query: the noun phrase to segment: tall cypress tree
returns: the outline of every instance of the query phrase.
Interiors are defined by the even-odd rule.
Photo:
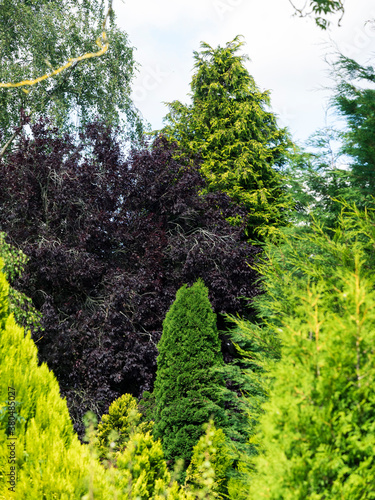
[[[187,461],[191,459],[193,448],[203,433],[202,425],[212,417],[218,427],[225,426],[226,418],[221,393],[224,384],[220,375],[215,369],[223,365],[223,361],[220,349],[220,342],[216,325],[216,318],[208,298],[208,290],[200,279],[190,289],[185,285],[177,291],[176,298],[164,320],[162,336],[158,346],[159,352],[157,373],[154,391],[156,405],[154,433],[157,438],[161,437],[166,458],[174,461],[181,458]]]
[[[286,217],[290,204],[284,193],[281,174],[276,170],[285,163],[288,149],[291,144],[287,131],[277,126],[276,116],[267,109],[270,103],[269,92],[260,90],[245,66],[246,56],[236,54],[243,44],[238,36],[224,47],[213,48],[202,42],[202,51],[194,53],[196,70],[191,83],[192,104],[187,106],[176,100],[169,104],[170,112],[165,119],[166,123],[163,133],[178,143],[182,150],[201,155],[203,161],[201,169],[209,184],[208,190],[225,192],[238,203],[243,203],[247,210],[248,216],[247,227],[249,236],[261,236],[270,232],[273,228],[286,223]]]
[[[317,225],[303,235],[290,236],[282,248],[268,248],[266,261],[263,270],[267,292],[263,310],[273,333],[280,336],[282,343],[282,360],[270,367],[270,398],[264,407],[265,412],[261,420],[261,441],[265,454],[258,457],[256,464],[257,473],[250,482],[248,500],[260,498],[294,500],[340,498],[359,500],[374,498],[375,459],[375,401],[373,388],[375,377],[374,349],[375,301],[374,284],[374,213],[370,211],[362,213],[356,210],[349,210],[340,218],[340,226],[329,236]]]

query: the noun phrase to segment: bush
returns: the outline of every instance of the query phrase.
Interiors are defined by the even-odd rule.
[[[100,455],[103,459],[107,455],[108,451],[110,437],[115,440],[116,446],[112,451],[117,451],[123,447],[129,439],[131,433],[136,427],[140,420],[141,414],[138,412],[136,399],[132,396],[128,394],[125,394],[112,403],[107,414],[103,415],[101,421],[98,426],[96,437],[98,442],[98,447],[100,451]]]
[[[0,422],[0,494],[7,498],[13,498],[31,500],[56,498],[68,500],[72,498],[81,498],[89,491],[89,475],[94,477],[92,488],[98,493],[98,498],[108,499],[113,498],[113,489],[100,464],[91,457],[88,448],[80,443],[73,429],[65,400],[61,398],[57,381],[45,364],[38,366],[37,350],[29,334],[25,334],[23,329],[17,326],[8,308],[8,294],[9,288],[4,275],[0,272],[0,371],[1,375],[0,398],[1,403]],[[10,482],[12,472],[16,472],[16,479],[14,484]],[[8,447],[9,443],[15,443],[14,448]],[[16,455],[10,455],[14,450]]]
[[[157,497],[162,498],[162,494],[166,491],[169,485],[171,478],[168,471],[160,441],[155,441],[149,432],[145,434],[141,433],[134,434],[129,441],[125,450],[117,455],[116,460],[117,467],[121,472],[121,479],[117,482],[117,486],[123,491],[128,493],[129,498],[136,498],[142,500],[146,500]]]
[[[205,426],[206,430],[205,434],[199,439],[198,443],[194,446],[192,459],[186,473],[186,484],[192,488],[197,492],[198,498],[228,498],[228,472],[232,469],[233,463],[233,459],[229,451],[226,437],[221,429],[216,429],[212,420],[210,423]]]

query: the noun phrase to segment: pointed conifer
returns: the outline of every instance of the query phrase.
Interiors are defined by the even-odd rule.
[[[216,425],[222,427],[226,419],[222,401],[221,390],[224,386],[221,376],[215,369],[223,365],[220,342],[216,325],[216,316],[213,312],[208,296],[208,290],[200,279],[190,289],[185,285],[177,291],[176,299],[166,316],[163,326],[163,333],[158,346],[159,354],[157,361],[158,365],[154,393],[156,405],[154,435],[161,438],[166,458],[174,461],[178,459],[190,461],[193,448],[203,433],[202,425],[209,421],[210,417],[214,418]]]
[[[244,43],[238,36],[223,47],[214,48],[206,43],[201,44],[202,51],[194,53],[195,69],[191,84],[192,105],[185,105],[178,101],[169,103],[170,113],[165,117],[166,125],[162,132],[170,139],[177,142],[182,151],[199,155],[202,159],[201,171],[209,183],[208,191],[223,191],[238,203],[244,204],[247,211],[247,235],[260,237],[274,232],[277,227],[287,223],[287,214],[292,204],[286,196],[282,176],[278,170],[286,161],[288,148],[292,145],[286,129],[278,128],[275,114],[269,110],[270,101],[269,92],[260,90],[245,66],[247,56],[237,54]],[[240,221],[233,220],[234,225]]]

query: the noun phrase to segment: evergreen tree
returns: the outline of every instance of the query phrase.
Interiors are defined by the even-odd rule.
[[[355,61],[341,55],[333,67],[338,84],[336,94],[333,99],[333,103],[341,116],[345,119],[347,127],[343,137],[344,143],[342,152],[352,158],[351,171],[351,184],[358,190],[361,197],[359,201],[361,206],[374,202],[375,188],[375,90],[372,86],[375,82],[375,70],[373,66],[363,67]]]
[[[267,109],[270,103],[269,92],[261,92],[245,66],[246,56],[236,54],[244,43],[237,37],[225,46],[214,49],[204,42],[201,46],[203,51],[194,53],[196,70],[191,83],[192,95],[192,105],[184,105],[176,100],[169,104],[170,112],[165,119],[167,124],[162,132],[172,139],[177,141],[180,148],[189,153],[199,154],[202,159],[201,170],[208,182],[208,190],[225,192],[238,203],[244,204],[248,215],[247,228],[249,236],[262,236],[273,231],[275,227],[286,224],[288,211],[290,204],[284,193],[282,177],[277,169],[284,165],[288,149],[291,144],[286,130],[278,128],[275,115]]]
[[[117,485],[123,493],[123,499],[134,499],[145,500],[166,498],[163,494],[167,489],[171,480],[164,457],[163,450],[160,441],[155,441],[150,433],[135,433],[130,439],[125,450],[117,455],[116,467],[121,471],[121,475]]]
[[[158,345],[157,372],[154,391],[156,405],[154,435],[161,438],[166,458],[175,462],[178,458],[190,462],[193,448],[203,433],[202,426],[213,416],[217,426],[225,426],[227,421],[223,406],[221,390],[224,386],[222,378],[215,369],[223,364],[216,322],[216,318],[208,298],[208,290],[200,279],[191,287],[184,286],[178,290],[175,301],[168,312],[163,324],[163,334]]]
[[[114,440],[115,444],[113,451],[124,448],[129,438],[130,434],[134,432],[140,420],[141,415],[138,410],[136,399],[129,394],[124,394],[110,405],[108,413],[103,415],[97,429],[96,436],[101,457],[105,458],[108,454],[110,438]]]
[[[359,190],[354,187],[351,181],[351,173],[348,167],[349,159],[343,155],[341,148],[342,144],[342,134],[335,129],[327,127],[318,131],[312,135],[306,143],[306,149],[300,148],[296,149],[291,157],[286,171],[287,181],[291,195],[295,202],[295,211],[292,216],[297,225],[301,222],[310,224],[312,216],[323,223],[327,227],[336,227],[342,208],[340,200],[345,200],[350,203],[359,203],[361,196]]]
[[[354,500],[374,498],[375,460],[375,400],[372,388],[375,380],[374,345],[375,307],[375,281],[373,277],[375,232],[375,214],[345,209],[338,228],[329,235],[317,224],[310,230],[287,238],[283,248],[269,247],[263,270],[268,295],[263,299],[263,312],[274,335],[280,337],[282,345],[282,360],[275,364],[270,363],[270,400],[264,407],[265,413],[261,421],[261,440],[264,453],[256,461],[257,474],[251,479],[249,499],[263,498],[292,500],[305,499],[349,498]]]
[[[363,67],[350,58],[339,55],[337,62],[333,64],[333,77],[337,83],[335,93],[331,99],[334,109],[344,121],[346,127],[340,131],[328,127],[313,134],[306,144],[309,152],[297,150],[292,155],[286,172],[291,194],[296,203],[295,219],[309,222],[312,211],[315,219],[319,219],[325,226],[333,228],[337,225],[342,206],[340,201],[351,204],[355,203],[357,207],[362,209],[374,206],[375,184],[375,91],[372,87],[375,80],[375,72],[373,66]]]

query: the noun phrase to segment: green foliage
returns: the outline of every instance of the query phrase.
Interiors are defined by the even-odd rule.
[[[131,394],[125,394],[113,402],[109,408],[108,413],[103,415],[97,429],[96,437],[98,442],[98,448],[102,459],[107,456],[110,443],[112,441],[111,451],[115,452],[124,448],[129,439],[131,434],[137,431],[144,433],[152,429],[152,425],[145,423],[140,423],[141,415],[139,411],[136,399]]]
[[[340,132],[331,128],[323,129],[314,134],[306,144],[310,152],[297,151],[291,156],[288,168],[288,183],[297,208],[296,218],[305,222],[310,221],[310,214],[313,209],[314,216],[329,227],[335,227],[341,212],[340,200],[351,204],[355,203],[358,208],[374,207],[375,179],[375,91],[372,87],[375,80],[375,74],[373,66],[363,67],[353,60],[339,55],[337,62],[333,64],[333,76],[337,83],[336,90],[331,103],[345,123],[345,129]]]
[[[319,226],[287,237],[282,248],[269,247],[263,270],[268,297],[263,310],[275,335],[279,335],[282,343],[282,358],[277,364],[270,363],[270,399],[264,406],[265,413],[261,422],[261,442],[265,453],[256,460],[257,473],[251,480],[249,498],[290,499],[324,499],[333,498],[368,499],[375,498],[373,487],[375,475],[375,400],[372,388],[375,380],[374,347],[375,306],[374,275],[375,214],[345,207],[338,228],[329,235]]]
[[[338,84],[336,94],[332,100],[339,113],[346,121],[347,129],[343,136],[344,143],[343,152],[354,160],[351,167],[351,181],[354,187],[359,190],[367,205],[374,202],[375,181],[375,90],[372,86],[375,82],[375,70],[373,66],[363,67],[355,61],[341,55],[333,68]],[[361,206],[365,206],[362,201]]]
[[[206,427],[206,431],[194,447],[193,452],[192,459],[186,473],[186,483],[196,491],[198,498],[226,498],[228,493],[228,474],[233,465],[233,459],[231,454],[228,449],[227,438],[221,429],[216,429],[212,420]]]
[[[129,394],[125,394],[113,402],[109,408],[108,413],[103,415],[97,429],[98,446],[102,457],[104,457],[108,450],[109,440],[114,438],[116,442],[116,449],[114,451],[123,448],[124,444],[128,441],[130,434],[135,428],[139,422],[141,416],[137,408],[137,402],[135,398]],[[117,435],[115,438],[113,430]]]
[[[157,499],[165,498],[163,494],[167,489],[171,479],[168,471],[160,441],[155,441],[149,432],[145,434],[141,433],[134,434],[129,441],[125,450],[117,455],[116,465],[121,473],[121,479],[117,482],[117,486],[124,492],[128,494],[123,498],[136,498],[140,500]]]
[[[169,138],[177,142],[181,150],[192,154],[199,154],[203,160],[201,170],[207,179],[210,191],[223,191],[238,203],[243,203],[247,213],[248,236],[263,236],[274,232],[279,225],[285,225],[290,207],[290,200],[286,197],[283,186],[283,179],[277,168],[282,167],[286,160],[286,155],[291,143],[286,130],[278,128],[275,115],[267,109],[270,103],[269,92],[261,92],[248,72],[245,66],[246,57],[236,54],[243,44],[239,36],[224,46],[214,49],[204,42],[201,46],[203,51],[194,53],[196,70],[191,83],[192,94],[192,104],[188,106],[176,101],[169,104],[170,112],[165,119],[167,124],[162,132]],[[241,220],[233,220],[232,224],[239,224]]]
[[[110,12],[110,24],[106,31],[110,49],[105,54],[98,58],[87,59],[73,65],[53,78],[49,78],[31,87],[0,88],[0,132],[4,139],[8,139],[13,133],[16,127],[23,126],[30,117],[34,120],[41,116],[53,116],[60,128],[72,125],[72,111],[79,129],[97,116],[108,123],[116,125],[126,116],[129,127],[128,132],[138,127],[139,122],[130,98],[130,85],[134,72],[133,48],[129,46],[127,35],[116,26],[114,14]],[[13,83],[40,77],[64,65],[71,58],[98,51],[96,40],[101,35],[106,9],[105,2],[97,0],[60,0],[47,0],[23,1],[3,0],[0,5],[0,83]]]
[[[91,459],[88,448],[80,444],[73,430],[65,400],[61,399],[56,379],[45,364],[38,366],[37,350],[28,333],[25,337],[23,329],[17,326],[7,307],[8,285],[2,272],[0,278],[0,405],[0,497],[5,498],[12,498],[33,500],[59,498],[63,499],[80,498],[88,491],[88,479],[90,471],[95,478],[93,485],[94,490],[98,492],[98,498],[113,499],[113,494],[110,482],[98,462]],[[16,476],[15,494],[8,490],[10,486],[9,477],[11,465],[16,468]],[[9,463],[9,452],[8,443],[12,441],[11,436],[15,436],[15,463]],[[14,417],[15,427],[9,428]]]
[[[175,301],[168,312],[163,324],[163,333],[158,346],[157,373],[154,390],[156,405],[154,435],[161,438],[167,460],[183,459],[189,463],[193,448],[202,434],[202,425],[212,417],[218,426],[225,425],[226,420],[221,393],[221,389],[224,385],[221,375],[214,369],[223,365],[216,322],[216,318],[208,298],[208,290],[200,279],[191,287],[184,286],[178,290]]]
[[[36,329],[40,332],[42,331],[41,322],[41,315],[33,306],[31,299],[24,294],[12,287],[9,287],[9,306],[10,312],[14,314],[17,323],[22,325],[27,329]],[[21,251],[10,245],[6,241],[6,236],[4,233],[0,233],[0,257],[4,263],[3,271],[8,281],[12,282],[21,276],[28,257]]]
[[[335,227],[341,212],[342,206],[339,200],[345,200],[350,203],[359,203],[363,202],[360,191],[353,186],[349,165],[349,158],[344,156],[340,148],[342,144],[342,133],[328,127],[318,131],[310,137],[306,144],[309,151],[297,148],[290,157],[290,161],[286,170],[287,182],[291,195],[295,202],[295,212],[293,216],[296,223],[310,223],[312,216],[328,227]]]

